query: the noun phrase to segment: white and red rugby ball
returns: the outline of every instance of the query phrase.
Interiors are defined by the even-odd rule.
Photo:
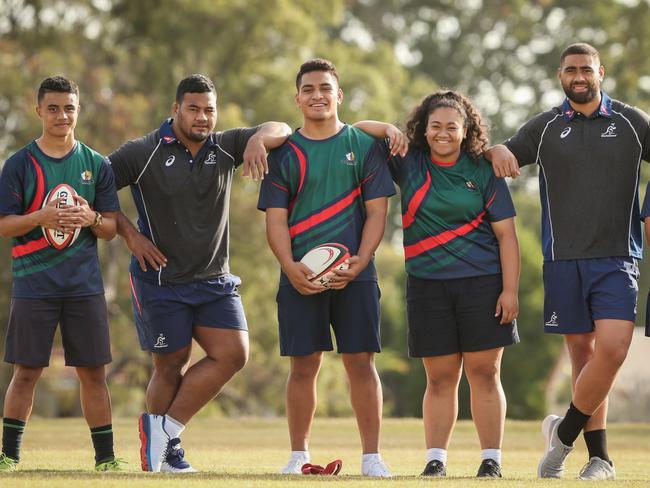
[[[317,275],[309,281],[326,286],[334,275],[333,271],[337,269],[340,270],[348,269],[350,265],[345,261],[350,258],[349,249],[344,245],[336,243],[327,243],[315,247],[309,251],[302,257],[301,261]]]
[[[59,250],[61,250],[71,245],[79,236],[81,229],[77,228],[74,232],[68,233],[53,229],[42,227],[43,234],[49,245]],[[72,197],[78,194],[70,185],[64,183],[58,185],[48,193],[43,202],[43,208],[56,199],[62,198],[63,200],[56,205],[58,209],[64,206],[72,206],[79,205],[77,201]]]

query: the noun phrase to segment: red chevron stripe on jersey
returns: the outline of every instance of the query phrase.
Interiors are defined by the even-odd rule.
[[[12,249],[12,258],[18,258],[35,252],[44,249],[48,247],[49,245],[45,237],[40,237],[42,238],[20,245],[14,246]]]
[[[300,175],[300,182],[294,198],[290,203],[289,208],[289,212],[293,207],[296,199],[302,190],[306,174],[306,156],[298,146],[291,141],[287,141],[289,145],[293,148],[298,158]]]
[[[42,168],[41,167],[33,155],[29,151],[27,154],[31,160],[35,170],[36,174],[36,189],[33,201],[25,212],[25,214],[29,214],[34,212],[42,207],[42,204],[45,197],[45,180]]]
[[[455,229],[449,230],[433,236],[426,238],[411,245],[404,246],[405,258],[410,259],[448,242],[456,238],[467,234],[478,227],[482,222],[486,214],[489,207],[495,199],[496,194],[495,192],[485,206],[485,210],[470,222]]]
[[[431,175],[427,171],[426,179],[425,183],[415,192],[412,198],[409,202],[408,207],[402,218],[403,224],[404,229],[408,228],[414,222],[416,213],[428,191],[430,187],[431,183]]]
[[[353,204],[354,200],[361,194],[361,187],[357,187],[339,201],[302,221],[292,225],[289,229],[292,240],[296,235],[300,234],[321,223],[329,219],[348,207]]]

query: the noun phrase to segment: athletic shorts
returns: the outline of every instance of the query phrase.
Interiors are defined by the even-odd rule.
[[[502,274],[455,279],[439,280],[422,279],[408,274],[406,294],[407,302],[409,356],[418,358],[446,355],[456,353],[480,351],[503,347],[519,342],[516,322],[500,325],[500,317],[495,317],[496,304],[502,289]]]
[[[594,331],[594,321],[604,319],[615,319],[635,322],[636,315],[639,271],[636,258],[627,257],[609,257],[602,258],[553,261],[545,262],[543,270],[545,295],[544,306],[544,327],[546,332],[563,334],[588,333]]]
[[[329,290],[313,295],[302,295],[290,285],[281,285],[277,295],[280,349],[281,356],[304,356],[320,351],[333,351],[330,325],[334,332],[338,353],[380,352],[380,291],[376,281],[353,281],[341,290]]]
[[[78,367],[98,367],[112,362],[107,309],[104,294],[80,297],[35,299],[11,298],[9,321],[6,339],[4,360],[9,363],[30,367],[48,367],[55,331],[60,324],[66,366]]]
[[[210,280],[186,284],[168,285],[157,285],[130,275],[133,308],[137,332],[142,350],[158,353],[175,352],[191,344],[194,326],[247,331],[247,323],[239,291],[241,281],[239,277],[229,274]]]

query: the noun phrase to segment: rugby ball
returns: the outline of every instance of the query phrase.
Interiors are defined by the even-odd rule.
[[[333,270],[337,269],[340,270],[348,269],[349,265],[345,262],[350,256],[348,248],[342,244],[332,243],[327,243],[315,247],[309,251],[302,257],[301,261],[317,275],[309,281],[325,286],[330,282],[333,275]]]
[[[58,230],[42,227],[43,234],[49,245],[59,250],[61,250],[71,245],[79,236],[81,229],[77,228],[74,232],[66,233]],[[59,184],[48,193],[43,202],[43,208],[56,199],[62,198],[63,200],[57,204],[57,208],[68,206],[74,206],[79,204],[73,197],[78,194],[69,184]]]

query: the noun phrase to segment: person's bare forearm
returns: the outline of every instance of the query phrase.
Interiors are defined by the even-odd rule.
[[[266,220],[266,228],[267,240],[271,249],[283,270],[285,269],[287,265],[294,262],[291,247],[291,239],[287,220],[282,211],[274,212],[273,209],[267,209]]]
[[[286,123],[273,121],[269,121],[260,125],[258,130],[251,138],[257,138],[267,150],[273,149],[279,146],[285,142],[287,138],[291,135],[292,131],[290,127]]]
[[[383,197],[366,202],[366,218],[363,229],[359,249],[357,255],[366,265],[370,262],[384,235],[387,211],[387,198]]]
[[[0,237],[15,237],[22,236],[26,234],[36,227],[40,225],[38,211],[25,215],[5,215],[0,217]]]

